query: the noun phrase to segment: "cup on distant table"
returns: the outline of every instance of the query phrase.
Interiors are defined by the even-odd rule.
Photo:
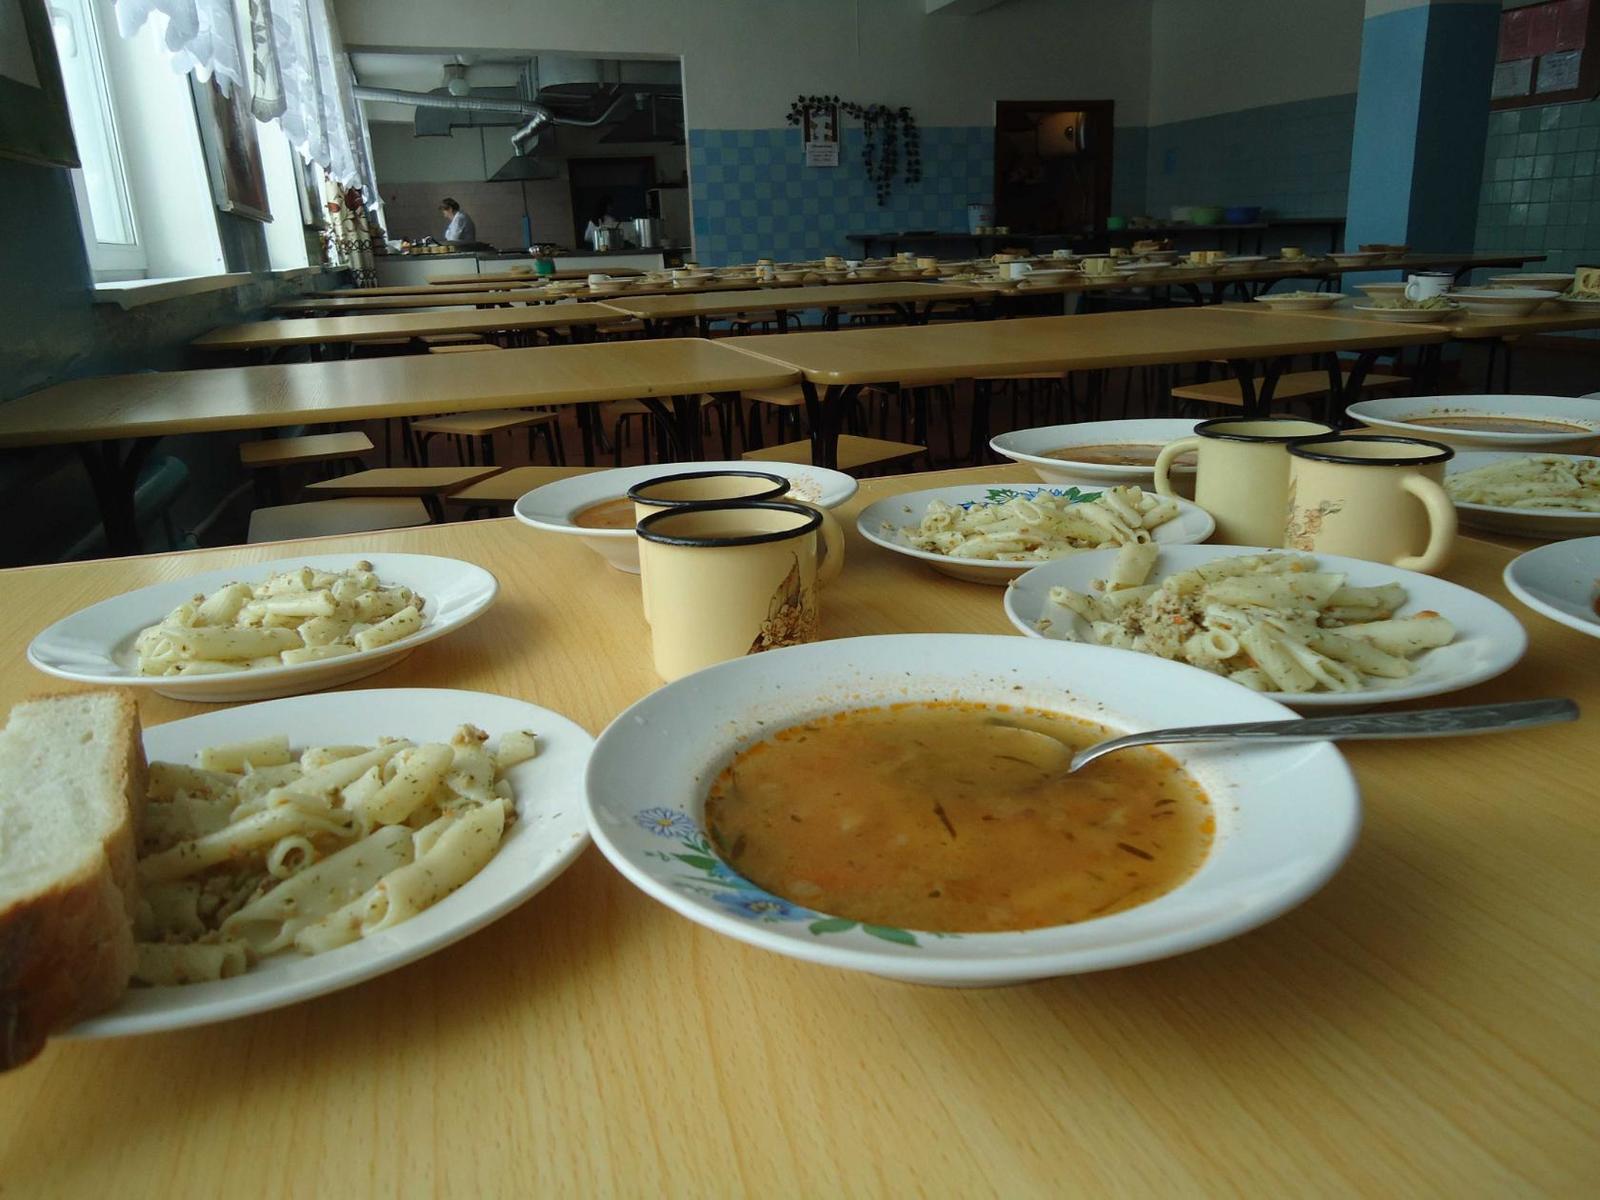
[[[835,270],[844,268],[846,264],[845,260],[841,256],[829,255],[824,258],[824,267]]]
[[[918,256],[915,261],[917,267],[921,270],[932,270],[937,269],[939,264],[937,258],[932,256]]]
[[[1279,257],[1284,260],[1297,260],[1304,257],[1304,252],[1302,248],[1289,246],[1284,246],[1279,252]]]
[[[1405,288],[1405,297],[1415,303],[1443,295],[1453,286],[1454,276],[1447,272],[1420,272],[1409,275]]]
[[[1089,275],[1111,275],[1116,273],[1116,259],[1108,255],[1086,256],[1082,261],[1081,265],[1084,272]]]
[[[601,273],[592,273],[587,276],[587,283],[591,287],[611,282],[612,277],[607,274]]]
[[[844,260],[844,266],[851,271],[855,270],[862,266],[862,260]]]
[[[656,512],[637,525],[644,611],[651,630],[653,660],[657,673],[669,682],[713,664],[780,647],[815,641],[820,630],[818,588],[836,576],[843,566],[843,539],[838,526],[818,510],[794,503],[743,502],[696,505]]]
[[[1294,418],[1270,417],[1262,418],[1221,418],[1197,423],[1194,435],[1165,445],[1154,466],[1154,485],[1159,495],[1177,496],[1169,475],[1177,456],[1192,450],[1196,452],[1197,470],[1194,499],[1216,522],[1216,541],[1224,544],[1272,547],[1284,545],[1284,517],[1290,469],[1288,446],[1296,439],[1331,435],[1333,431],[1327,424]]]
[[[1069,259],[1072,255],[1071,250],[1066,248],[1058,248],[1051,251],[1051,257],[1054,259]]]
[[[1026,262],[1013,260],[999,264],[999,274],[1003,279],[1021,281],[1034,271],[1032,265]]]
[[[1449,446],[1425,440],[1383,436],[1340,437],[1332,436],[1299,440],[1289,445],[1290,470],[1282,543],[1292,549],[1357,557],[1431,574],[1446,563],[1456,534],[1456,510],[1443,485],[1445,465],[1455,454]]]

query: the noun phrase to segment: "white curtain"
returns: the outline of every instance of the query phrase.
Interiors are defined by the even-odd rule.
[[[378,202],[363,118],[353,91],[353,77],[329,0],[116,0],[119,28],[124,37],[136,33],[153,13],[166,19],[166,44],[173,54],[175,69],[218,79],[225,92],[238,85],[249,92],[251,113],[262,121],[279,121],[293,146],[306,159],[324,168],[341,186],[361,189],[371,206]],[[248,38],[241,41],[240,28],[248,29]]]

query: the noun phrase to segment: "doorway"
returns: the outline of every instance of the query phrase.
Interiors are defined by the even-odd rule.
[[[1114,102],[1109,100],[1075,101],[999,101],[996,106],[994,191],[996,222],[1019,234],[1050,234],[1070,237],[1102,235],[1110,211]]]

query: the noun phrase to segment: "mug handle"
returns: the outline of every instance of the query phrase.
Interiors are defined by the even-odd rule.
[[[822,517],[822,524],[819,530],[821,554],[817,566],[817,585],[821,587],[836,578],[844,566],[844,551],[845,545],[843,531],[838,521],[828,510],[813,505]]]
[[[1393,565],[1399,568],[1430,574],[1440,569],[1447,560],[1457,530],[1457,515],[1455,507],[1448,494],[1440,484],[1428,478],[1412,475],[1401,479],[1401,489],[1417,498],[1425,507],[1429,520],[1429,538],[1427,546],[1421,556],[1404,556],[1394,561]]]
[[[1186,451],[1198,448],[1201,439],[1197,436],[1190,436],[1167,444],[1160,452],[1154,466],[1154,482],[1157,493],[1164,497],[1173,497],[1177,495],[1168,477],[1171,465],[1178,456]]]
[[[1408,280],[1404,288],[1404,294],[1407,299],[1413,301],[1418,301],[1423,298],[1420,294],[1421,286],[1418,280],[1414,278]]]

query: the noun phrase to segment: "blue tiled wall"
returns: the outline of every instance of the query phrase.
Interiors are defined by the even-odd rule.
[[[920,130],[922,180],[910,186],[897,176],[889,202],[880,208],[861,161],[862,130],[845,127],[838,168],[806,167],[798,128],[743,130],[691,130],[688,137],[695,248],[699,261],[711,265],[750,261],[763,256],[786,260],[813,258],[850,249],[844,235],[851,232],[913,229],[966,230],[968,203],[987,201],[993,188],[993,136],[988,127],[925,127]]]
[[[1150,215],[1166,217],[1174,205],[1259,205],[1280,216],[1322,216],[1343,214],[1346,204],[1355,109],[1355,94],[1350,94],[1260,107],[1149,127],[1144,208]]]
[[[1571,270],[1574,266],[1600,264],[1600,100],[1508,110],[1491,113],[1474,243],[1478,252],[1543,252],[1548,263],[1531,269]]]

